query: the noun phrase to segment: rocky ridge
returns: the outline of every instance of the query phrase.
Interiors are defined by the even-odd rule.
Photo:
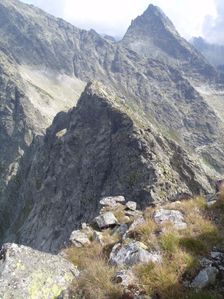
[[[128,98],[128,102],[140,115],[150,119],[162,133],[174,139],[188,151],[194,151],[201,163],[212,176],[223,174],[223,167],[224,163],[222,150],[223,114],[220,105],[223,97],[222,88],[222,79],[217,71],[209,65],[199,53],[189,44],[179,36],[171,22],[157,7],[150,5],[146,12],[135,20],[122,41],[118,43],[104,38],[99,35],[93,30],[87,31],[81,30],[62,20],[54,17],[31,5],[24,4],[15,0],[3,0],[0,6],[1,25],[0,36],[1,53],[13,59],[14,71],[23,83],[22,91],[26,100],[26,106],[22,97],[17,99],[19,104],[24,109],[25,131],[29,132],[29,141],[35,134],[44,134],[46,127],[50,125],[55,114],[62,110],[67,110],[74,105],[84,87],[85,82],[96,79],[115,89],[122,99]],[[16,172],[18,162],[26,148],[23,144],[26,138],[23,132],[18,142],[11,141],[12,136],[8,136],[8,141],[2,143],[2,150],[6,153],[2,161],[3,167],[1,184],[3,189]],[[142,52],[132,48],[132,38],[144,44],[145,50],[148,54],[142,57]],[[10,115],[8,122],[13,127],[12,117],[13,111],[5,101],[1,109]],[[14,142],[12,147],[14,154],[7,156],[7,146],[9,142]],[[155,57],[148,55],[152,46],[159,55]],[[1,98],[7,99],[5,92]],[[4,121],[2,125],[4,131],[6,126]],[[156,36],[161,38],[156,41]],[[2,196],[1,202],[6,197]],[[14,86],[20,85],[14,82]]]
[[[191,196],[193,194],[208,193],[212,191],[209,179],[197,163],[179,146],[175,142],[163,137],[146,119],[142,118],[128,107],[117,94],[97,81],[87,86],[76,107],[67,113],[59,113],[55,119],[52,126],[48,129],[45,138],[39,138],[32,145],[28,154],[24,156],[23,165],[17,177],[18,184],[12,187],[8,198],[9,206],[15,210],[9,216],[9,222],[14,221],[6,235],[7,241],[16,236],[16,240],[42,250],[57,250],[69,236],[71,227],[91,218],[97,213],[99,206],[97,199],[104,195],[110,195],[123,194],[127,199],[134,200],[143,207],[149,204]],[[7,220],[3,218],[2,227],[6,224]]]

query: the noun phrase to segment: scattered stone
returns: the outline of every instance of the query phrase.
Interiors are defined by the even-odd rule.
[[[69,262],[61,256],[51,254],[38,251],[22,245],[10,244],[9,243],[3,245],[1,252],[5,254],[0,260],[0,298],[39,298],[43,299],[56,298],[65,290],[69,287],[74,277],[79,277],[79,271]]]
[[[134,241],[132,241],[132,242],[128,244],[123,246],[119,243],[114,246],[110,255],[110,262],[113,264],[121,266],[122,265],[131,266],[135,264],[142,263],[148,263],[150,262],[159,263],[162,261],[162,257],[160,253],[154,252],[150,252],[146,250],[146,246],[140,242]]]
[[[137,207],[137,203],[133,201],[129,201],[126,203],[126,207],[130,210],[135,211]]]
[[[173,224],[175,228],[179,230],[184,229],[188,226],[187,225],[185,221],[184,223],[184,217],[182,213],[180,211],[176,210],[172,210],[158,209],[160,210],[156,210],[154,215],[154,219],[157,224],[163,224],[167,222],[169,222]]]
[[[132,271],[130,270],[122,270],[118,272],[117,272],[113,280],[116,283],[118,283],[125,287],[129,287],[127,286],[134,284],[136,280],[136,279]]]
[[[90,244],[89,238],[88,237],[85,233],[79,230],[76,230],[72,232],[69,239],[71,243],[77,247],[82,247],[86,245]]]
[[[102,246],[103,242],[103,237],[102,233],[95,231],[93,233],[93,240],[100,243]]]
[[[99,216],[94,219],[100,229],[102,229],[115,226],[118,222],[116,218],[112,212],[107,212]]]
[[[128,230],[128,225],[126,224],[121,224],[121,225],[115,228],[113,232],[113,234],[117,234],[121,236],[123,236]]]
[[[216,279],[216,277],[219,271],[218,272],[217,268],[213,267],[210,266],[200,271],[198,275],[195,278],[191,284],[191,287],[195,288],[200,289],[204,288],[214,283]]]
[[[112,196],[114,197],[110,196],[112,197],[105,197],[100,200],[100,204],[104,206],[112,206],[112,207],[117,205],[117,203],[121,203],[125,202],[125,198],[122,196]]]

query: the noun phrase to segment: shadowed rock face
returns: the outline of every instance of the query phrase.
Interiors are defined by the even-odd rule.
[[[141,207],[154,203],[177,199],[191,193],[209,192],[211,188],[207,177],[197,164],[191,160],[183,150],[172,141],[164,138],[155,130],[149,122],[134,112],[113,92],[109,90],[100,83],[95,82],[88,85],[75,108],[66,114],[60,113],[55,119],[52,126],[48,130],[45,138],[34,145],[35,152],[30,154],[31,159],[24,157],[23,166],[17,177],[21,179],[21,183],[13,193],[20,195],[15,197],[11,194],[11,204],[17,213],[13,215],[16,219],[6,235],[6,239],[14,238],[13,234],[17,235],[16,241],[29,245],[42,250],[51,251],[58,250],[69,237],[70,233],[81,223],[93,218],[99,209],[99,201],[102,196],[117,195],[123,194],[127,200],[136,200]],[[175,158],[176,167],[172,167],[175,152],[182,152],[182,154]]]

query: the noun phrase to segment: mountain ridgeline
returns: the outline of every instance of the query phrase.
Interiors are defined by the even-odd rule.
[[[122,194],[129,200],[135,200],[141,208],[151,204],[189,197],[195,194],[204,194],[212,192],[214,185],[214,178],[222,177],[224,173],[224,113],[223,104],[224,76],[214,67],[190,44],[179,35],[172,23],[158,7],[152,5],[140,16],[133,20],[123,39],[118,42],[101,36],[93,30],[87,31],[79,29],[61,19],[56,18],[31,5],[24,4],[16,0],[2,0],[0,4],[0,196],[0,222],[2,242],[11,241],[29,245],[40,250],[56,252],[62,247],[72,231],[83,222],[93,218],[99,212],[99,201],[101,197]]]

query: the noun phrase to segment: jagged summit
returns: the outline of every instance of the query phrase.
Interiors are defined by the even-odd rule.
[[[202,73],[205,76],[211,76],[212,71],[214,77],[214,71],[208,64],[202,55],[190,44],[183,38],[179,34],[171,21],[160,8],[151,4],[142,15],[133,20],[124,37],[121,43],[126,47],[147,58],[151,58],[159,60],[176,67],[178,64],[178,69],[182,65],[185,73],[189,71],[189,62],[192,69],[196,69],[196,72]]]
[[[151,43],[151,47],[153,45],[162,47],[162,44],[175,37],[179,38],[179,35],[175,28],[173,24],[170,20],[159,7],[150,4],[144,13],[140,16],[133,20],[125,35],[123,39],[123,43],[127,45],[129,44],[132,48],[138,52],[144,53],[145,55],[149,55],[150,51],[150,48],[144,49],[143,45],[140,45],[140,41],[146,41],[149,48],[149,43],[147,42],[150,38]],[[134,45],[134,40],[137,42]]]
[[[165,26],[167,30],[171,30],[174,33],[178,34],[173,24],[169,18],[166,15],[161,8],[152,4],[150,4],[143,14],[140,17],[136,18],[136,21],[140,19],[140,18],[144,19],[144,21],[149,23],[150,24],[151,24],[157,20],[158,24]],[[149,29],[150,31],[150,28]]]

